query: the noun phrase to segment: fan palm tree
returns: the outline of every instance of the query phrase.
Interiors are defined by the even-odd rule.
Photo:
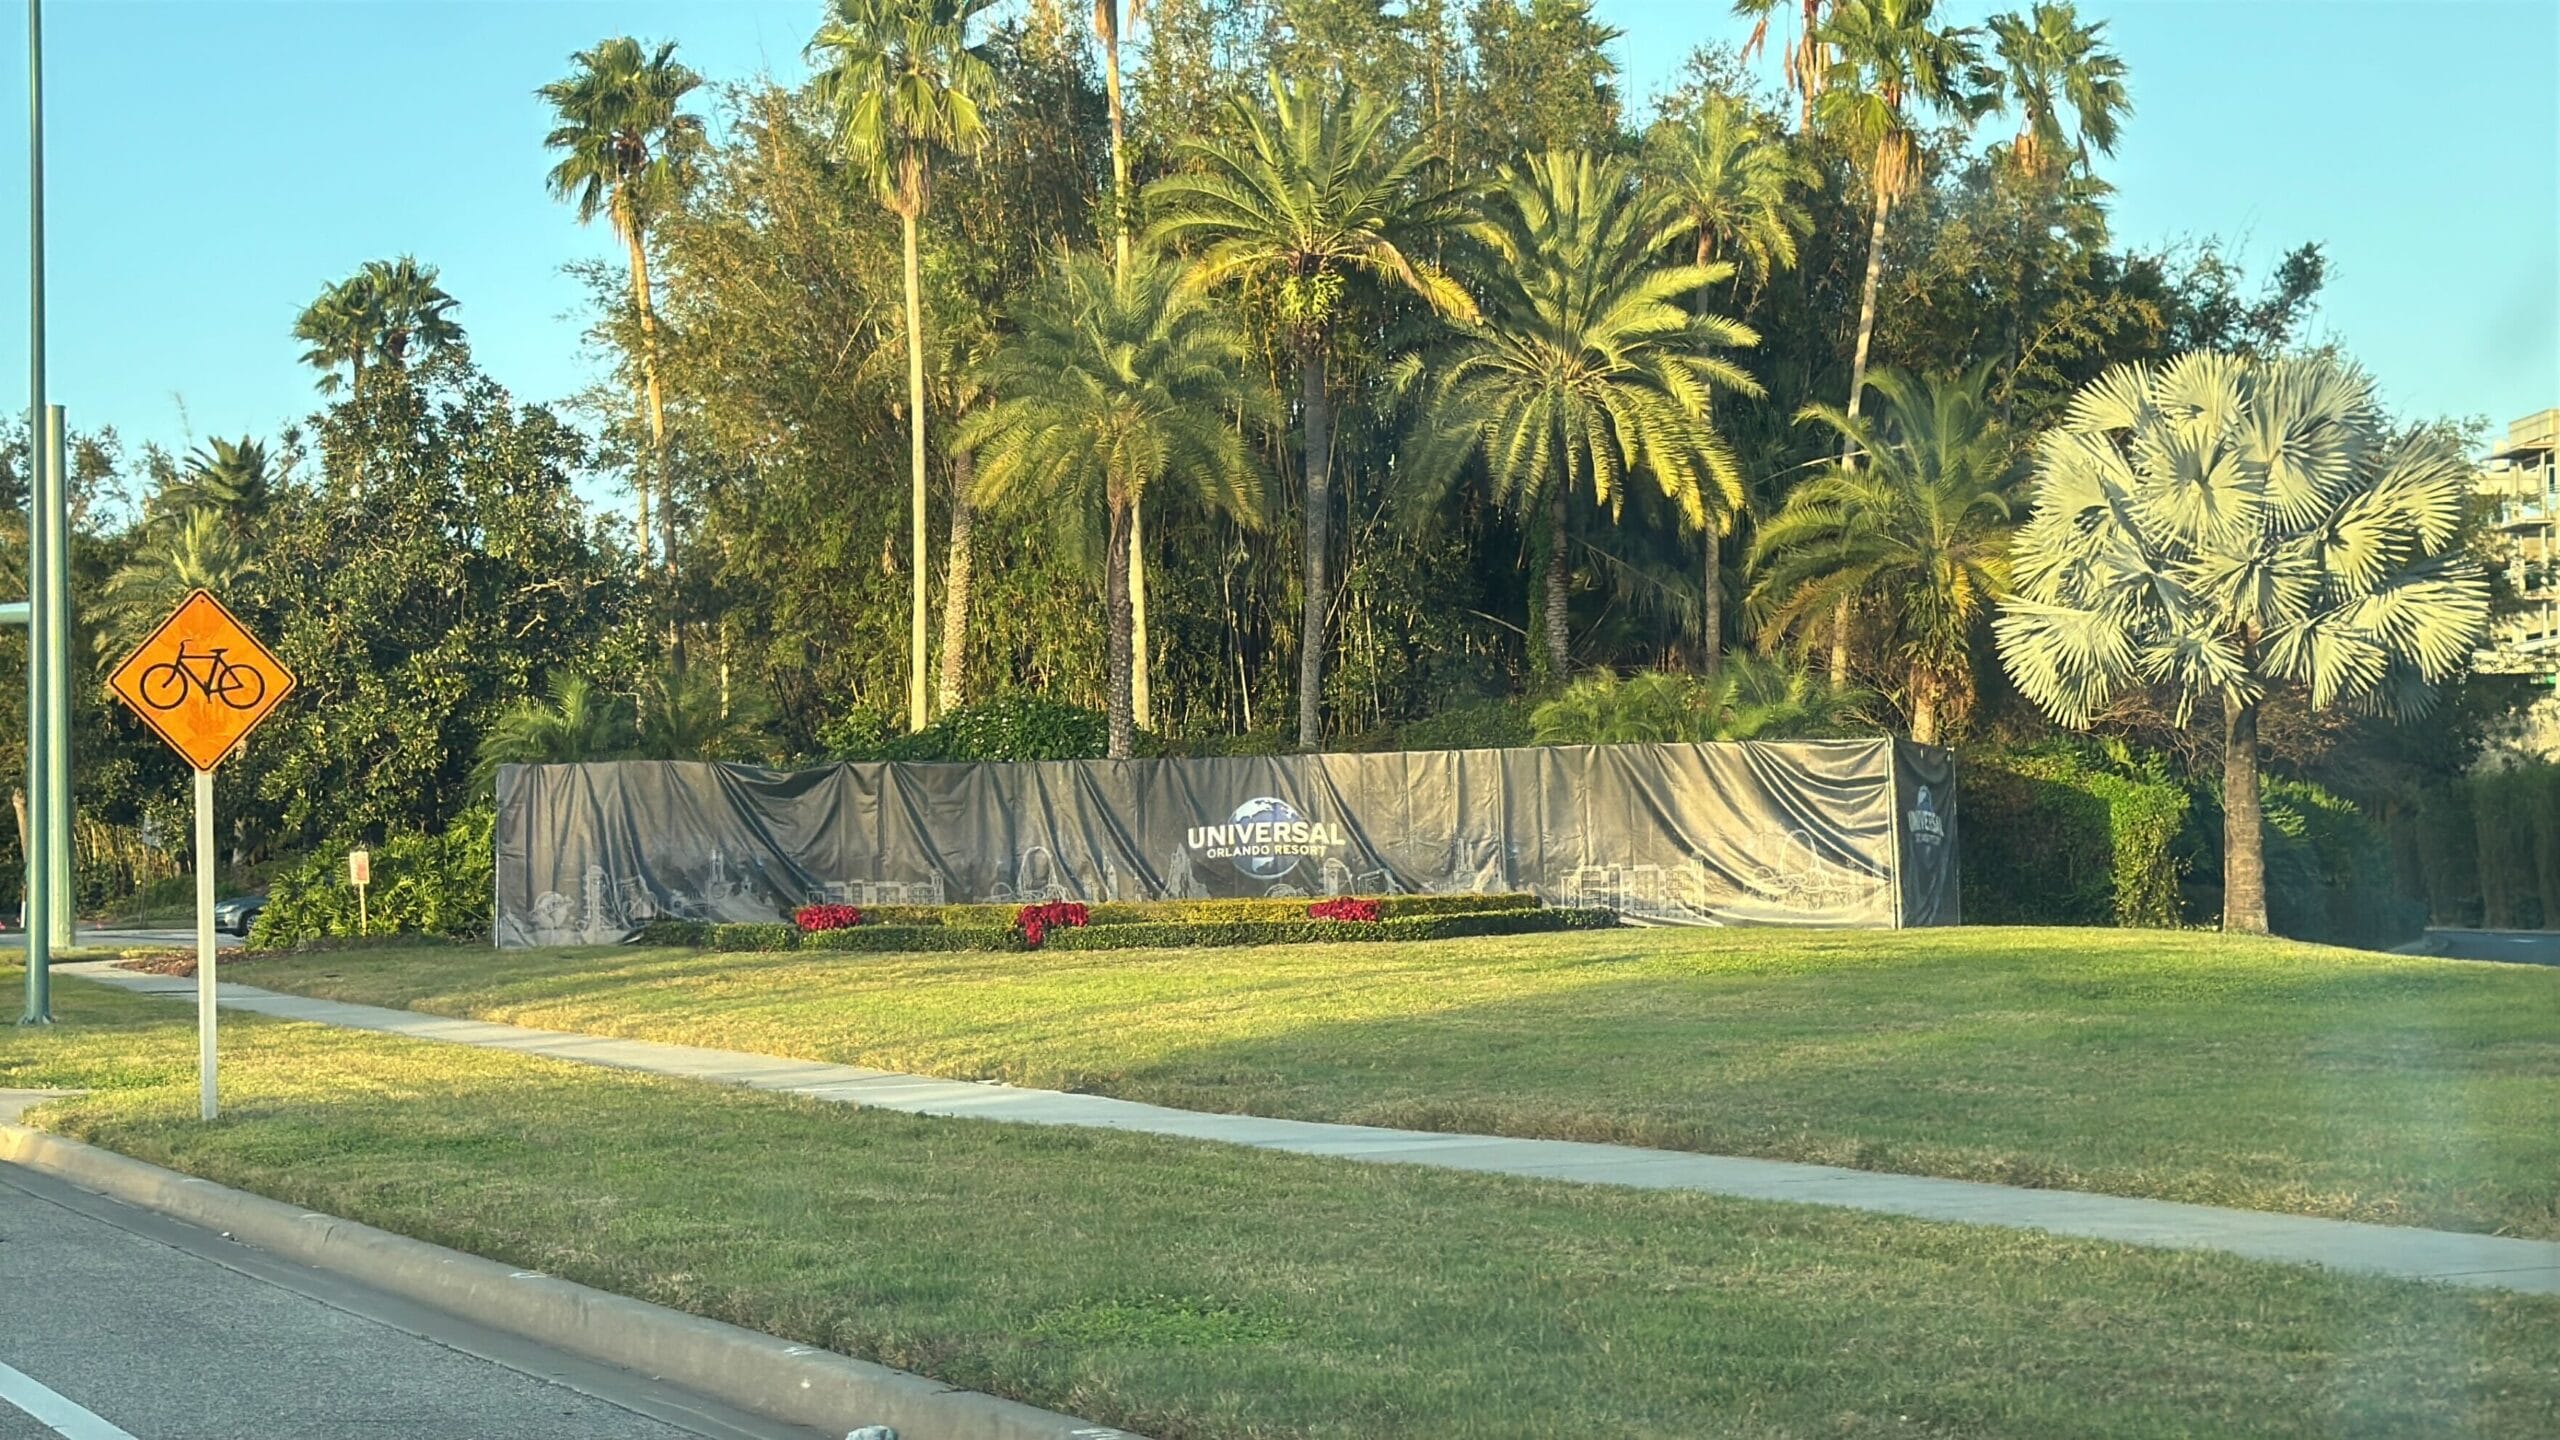
[[[1938,26],[1932,0],[1836,0],[1829,16],[1813,33],[1832,56],[1812,113],[1821,125],[1841,138],[1864,168],[1873,196],[1873,213],[1846,415],[1854,420],[1862,403],[1875,319],[1887,220],[1892,204],[1918,187],[1922,160],[1915,128],[1929,112],[1977,118],[1996,97],[1969,28]]]
[[[221,512],[209,507],[189,510],[173,525],[155,536],[105,581],[96,610],[95,641],[101,660],[111,663],[133,652],[194,590],[202,588],[238,606],[245,591],[255,588],[265,576],[252,543]]]
[[[1752,604],[1762,615],[1764,644],[1810,640],[1812,631],[1832,621],[1843,601],[1866,596],[1868,613],[1903,680],[1912,739],[1937,744],[1945,714],[1970,703],[1973,635],[2008,589],[2013,490],[2020,475],[2014,449],[1986,402],[1987,363],[1956,380],[1923,382],[1887,369],[1868,382],[1883,399],[1882,414],[1866,420],[1825,405],[1808,406],[1798,418],[1823,424],[1861,458],[1861,464],[1838,463],[1796,487],[1779,513],[1762,525],[1752,554],[1758,577]]]
[[[1757,396],[1758,382],[1714,349],[1756,345],[1757,334],[1736,320],[1690,312],[1681,302],[1699,288],[1730,276],[1731,265],[1663,265],[1658,255],[1687,222],[1660,199],[1637,190],[1630,162],[1578,152],[1551,152],[1507,168],[1468,233],[1483,257],[1474,268],[1484,295],[1482,319],[1462,323],[1456,341],[1428,367],[1419,357],[1403,366],[1402,383],[1420,385],[1415,443],[1407,458],[1418,492],[1427,499],[1445,488],[1469,459],[1481,456],[1497,500],[1525,517],[1544,508],[1548,540],[1541,633],[1550,672],[1560,681],[1569,668],[1567,523],[1569,497],[1578,490],[1614,516],[1635,476],[1655,486],[1690,527],[1705,529],[1713,514],[1742,504],[1742,481],[1732,453],[1713,423],[1710,400],[1719,388]]]
[[[395,260],[367,262],[361,274],[370,299],[370,313],[375,330],[370,348],[386,367],[405,370],[414,349],[420,357],[460,345],[464,332],[451,315],[459,303],[439,286],[437,267],[421,265],[414,257],[402,256]]]
[[[596,688],[583,677],[564,672],[552,674],[546,686],[548,698],[522,697],[501,711],[478,746],[476,777],[485,784],[501,764],[568,764],[619,758],[630,751],[635,735],[631,708],[626,700]]]
[[[552,195],[575,204],[581,225],[604,214],[627,250],[634,303],[642,333],[641,370],[669,552],[672,561],[675,519],[672,487],[667,484],[665,420],[646,236],[650,225],[692,185],[706,141],[702,119],[682,109],[685,97],[702,83],[701,75],[673,59],[673,42],[650,49],[625,35],[572,54],[573,74],[543,86],[536,93],[554,107],[558,121],[544,143],[563,155],[547,176]],[[638,483],[640,549],[649,551],[648,484]]]
[[[319,296],[298,314],[292,336],[306,346],[301,360],[321,373],[317,385],[322,394],[335,395],[341,384],[337,371],[343,365],[350,371],[345,382],[350,394],[361,389],[364,368],[377,328],[371,316],[371,290],[363,274],[325,285]]]
[[[2089,150],[2112,155],[2121,118],[2131,109],[2124,62],[2104,44],[2105,21],[2080,24],[2073,4],[2038,1],[2026,17],[2007,13],[1989,20],[2003,90],[2017,108],[2021,125],[2010,147],[2010,159],[2028,176],[2044,175],[2057,162],[2086,165]],[[2067,131],[2061,118],[2067,106],[2074,122]]]
[[[830,17],[807,47],[815,68],[814,93],[836,118],[839,145],[901,224],[911,464],[911,630],[908,721],[911,732],[927,726],[926,406],[918,248],[919,226],[930,205],[932,172],[938,156],[976,153],[988,138],[983,113],[993,96],[994,72],[983,54],[967,42],[968,26],[996,0],[833,0]]]
[[[1199,247],[1193,282],[1206,286],[1234,284],[1269,299],[1298,373],[1305,534],[1299,693],[1299,745],[1312,751],[1320,742],[1322,675],[1330,600],[1328,558],[1333,437],[1326,355],[1353,281],[1368,280],[1414,292],[1442,314],[1472,318],[1473,302],[1421,251],[1464,219],[1460,194],[1426,178],[1427,145],[1391,138],[1392,108],[1375,96],[1288,82],[1275,73],[1267,79],[1268,105],[1236,97],[1226,111],[1231,139],[1192,139],[1179,148],[1188,169],[1156,181],[1147,191],[1154,240]]]
[[[1140,255],[1123,271],[1090,256],[1070,255],[1027,297],[1018,314],[1019,332],[988,363],[985,388],[997,398],[962,424],[957,443],[977,453],[979,501],[999,513],[1043,512],[1067,518],[1070,540],[1101,518],[1107,636],[1109,753],[1115,759],[1133,755],[1135,739],[1129,529],[1136,506],[1151,487],[1173,480],[1195,489],[1208,504],[1252,525],[1261,519],[1262,480],[1238,423],[1272,419],[1278,401],[1259,383],[1247,339],[1219,305],[1182,283],[1173,267]]]
[[[2034,509],[2016,544],[2017,591],[1995,623],[2000,654],[2022,692],[2064,725],[2085,726],[2120,692],[2144,687],[2170,692],[2181,724],[2198,704],[2219,704],[2224,720],[2225,930],[2261,933],[2267,928],[2264,841],[2257,753],[2258,707],[2276,684],[2303,685],[2313,706],[2345,705],[2415,718],[2432,705],[2436,685],[2466,666],[2488,625],[2489,585],[2463,549],[2473,470],[2456,443],[2431,430],[2394,438],[2365,376],[2327,356],[2262,362],[2198,351],[2159,366],[2116,366],[2082,389],[2036,451]]]
[[[1795,192],[1816,182],[1814,171],[1782,137],[1766,131],[1747,105],[1735,97],[1709,93],[1689,118],[1652,136],[1654,175],[1666,186],[1694,233],[1696,263],[1703,267],[1729,256],[1757,284],[1797,262],[1796,238],[1810,232],[1812,219]],[[1736,505],[1713,505],[1703,535],[1703,669],[1712,675],[1722,662],[1723,610],[1723,547],[1741,511]],[[1695,298],[1700,314],[1708,313],[1710,291],[1702,285]]]

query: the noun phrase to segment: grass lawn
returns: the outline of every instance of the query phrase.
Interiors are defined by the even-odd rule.
[[[1878,932],[1634,930],[1402,944],[1069,954],[731,955],[623,948],[500,953],[476,947],[302,956],[240,966],[238,979],[300,993],[542,1026],[1094,1092],[1206,1110],[1663,1146],[2543,1237],[2560,1236],[2560,969],[2442,961],[2201,934],[2011,929]]]
[[[2560,1428],[2560,1303],[1818,1209],[1356,1165],[1139,1136],[909,1117],[494,1053],[240,1017],[226,1019],[226,1119],[194,1122],[192,1022],[184,1007],[65,980],[53,1032],[0,1031],[0,1087],[92,1087],[99,1093],[37,1111],[37,1123],[194,1173],[518,1264],[1177,1440],[1495,1436],[2475,1435],[2538,1440]]]

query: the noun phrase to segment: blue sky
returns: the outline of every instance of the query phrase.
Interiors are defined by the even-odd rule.
[[[532,90],[562,72],[567,53],[612,32],[679,40],[684,58],[715,79],[800,74],[799,50],[821,11],[818,0],[53,0],[47,5],[52,394],[82,428],[113,422],[127,437],[180,446],[211,434],[271,433],[314,405],[288,326],[323,280],[403,250],[441,266],[483,366],[527,398],[559,399],[592,380],[567,262],[615,252],[543,192],[545,110]],[[2560,399],[2560,7],[2551,0],[2082,0],[2082,13],[2106,17],[2131,70],[2138,109],[2113,164],[2118,237],[2137,245],[2221,235],[2261,273],[2291,244],[2320,239],[2332,262],[2318,328],[2368,363],[2399,410],[2505,421]],[[1630,96],[1649,95],[1697,42],[1742,35],[1720,0],[1599,0],[1601,18],[1627,31],[1617,50]],[[0,406],[25,396],[25,226],[13,217],[0,230]],[[0,47],[0,207],[16,218],[24,197],[23,46],[12,27]],[[1968,20],[2010,6],[1949,1]]]

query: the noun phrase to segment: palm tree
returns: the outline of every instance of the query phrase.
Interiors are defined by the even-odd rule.
[[[618,758],[628,753],[634,741],[634,725],[628,701],[596,688],[583,677],[563,672],[552,675],[547,683],[548,699],[521,697],[498,714],[478,747],[476,779],[485,784],[501,764],[569,764]]]
[[[930,204],[932,171],[937,156],[974,154],[987,141],[982,110],[992,97],[995,74],[982,53],[967,43],[968,24],[996,0],[833,0],[831,16],[810,42],[816,96],[837,119],[839,144],[901,224],[911,463],[911,632],[908,717],[911,732],[928,724],[925,386],[918,252],[918,227]]]
[[[715,670],[699,667],[687,669],[663,669],[649,676],[642,689],[637,713],[635,754],[644,759],[751,762],[771,759],[770,710],[760,696],[733,690]]]
[[[2020,474],[2013,446],[1986,402],[1987,361],[1954,381],[1922,382],[1890,369],[1869,378],[1883,402],[1883,414],[1866,420],[1823,405],[1808,406],[1799,417],[1826,425],[1863,463],[1838,463],[1795,488],[1778,514],[1762,525],[1752,555],[1759,577],[1753,596],[1768,645],[1793,636],[1803,641],[1834,618],[1842,601],[1865,597],[1888,652],[1902,672],[1912,739],[1937,744],[1944,715],[1970,703],[1974,633],[2009,588],[2012,491]]]
[[[360,393],[368,362],[404,369],[414,350],[422,355],[461,344],[464,332],[450,314],[459,304],[439,286],[437,269],[404,255],[396,260],[367,262],[352,277],[329,284],[297,318],[293,336],[307,345],[302,361],[323,372],[318,386],[325,395],[338,393],[337,366],[348,366],[348,393]]]
[[[1113,174],[1112,217],[1115,264],[1124,271],[1129,266],[1131,253],[1130,177],[1125,144],[1125,117],[1120,46],[1125,29],[1134,28],[1144,16],[1145,0],[1129,0],[1124,16],[1120,0],[1095,0],[1094,27],[1103,46]],[[1132,511],[1130,560],[1133,622],[1133,701],[1138,724],[1151,727],[1150,664],[1143,507]]]
[[[702,119],[681,109],[685,97],[702,83],[700,75],[672,59],[673,42],[647,50],[635,39],[623,35],[572,55],[573,74],[539,88],[538,95],[553,105],[559,122],[546,138],[546,147],[563,153],[547,178],[553,196],[574,202],[581,225],[604,214],[627,249],[634,302],[642,334],[641,369],[671,564],[674,545],[674,498],[666,474],[665,418],[646,237],[648,227],[693,183],[705,138]],[[640,549],[649,552],[648,484],[638,483]]]
[[[341,383],[336,372],[339,366],[348,366],[347,386],[351,394],[361,389],[364,367],[376,328],[370,316],[371,292],[362,272],[351,278],[325,285],[319,296],[299,313],[293,329],[294,338],[307,346],[301,360],[321,372],[317,385],[323,394],[336,394]]]
[[[179,472],[159,498],[158,507],[166,514],[183,515],[199,510],[212,510],[235,524],[253,523],[265,513],[272,497],[271,463],[263,443],[246,435],[237,441],[214,439],[190,451]]]
[[[420,356],[441,352],[462,343],[463,330],[450,316],[459,303],[439,286],[437,267],[421,265],[414,257],[402,256],[395,260],[367,262],[362,273],[374,329],[370,347],[386,367],[405,370],[414,348]]]
[[[1109,755],[1132,756],[1135,742],[1129,528],[1137,505],[1151,487],[1171,480],[1196,489],[1207,503],[1249,525],[1259,522],[1263,484],[1238,422],[1273,419],[1278,401],[1258,382],[1248,341],[1223,308],[1184,284],[1172,266],[1139,256],[1122,272],[1090,256],[1070,255],[1023,302],[1018,333],[987,366],[986,389],[997,398],[962,425],[957,442],[979,455],[978,498],[993,510],[1071,516],[1070,539],[1101,516],[1108,669]]]
[[[1731,273],[1731,265],[1662,265],[1658,254],[1687,222],[1659,199],[1638,191],[1629,161],[1554,151],[1506,169],[1468,235],[1483,250],[1477,278],[1484,294],[1482,319],[1463,323],[1456,340],[1428,371],[1418,358],[1403,367],[1405,384],[1420,383],[1416,442],[1406,460],[1424,497],[1441,492],[1470,458],[1482,457],[1497,499],[1525,517],[1544,507],[1548,534],[1542,636],[1551,673],[1559,682],[1569,669],[1567,506],[1578,489],[1614,516],[1631,477],[1643,475],[1695,529],[1707,527],[1712,510],[1741,505],[1739,468],[1712,419],[1710,400],[1718,388],[1757,396],[1758,382],[1712,349],[1756,345],[1757,334],[1737,321],[1688,311],[1680,301]]]
[[[1796,238],[1811,231],[1811,217],[1794,192],[1816,182],[1812,168],[1781,137],[1765,130],[1746,104],[1735,97],[1709,93],[1689,118],[1652,136],[1654,173],[1667,188],[1695,235],[1695,263],[1703,268],[1728,255],[1758,284],[1797,261]],[[1721,663],[1723,624],[1723,545],[1740,511],[1738,506],[1713,504],[1703,535],[1704,670],[1713,675]],[[1706,315],[1710,292],[1702,285],[1696,296],[1699,312]]]
[[[1320,744],[1322,674],[1330,599],[1327,553],[1331,503],[1332,422],[1326,358],[1335,326],[1346,310],[1345,286],[1361,278],[1409,290],[1444,314],[1471,319],[1475,309],[1464,291],[1419,252],[1464,217],[1459,193],[1424,178],[1427,145],[1391,139],[1389,105],[1344,85],[1330,90],[1285,81],[1275,73],[1267,79],[1268,107],[1237,96],[1226,109],[1232,139],[1191,139],[1179,151],[1191,168],[1157,181],[1147,191],[1154,240],[1200,245],[1193,281],[1206,287],[1232,283],[1269,299],[1298,372],[1305,537],[1299,692],[1299,745],[1312,751]]]
[[[2262,933],[2267,929],[2264,841],[2257,754],[2258,707],[2276,684],[2303,685],[2313,706],[2347,705],[2414,718],[2432,705],[2435,685],[2464,669],[2488,625],[2489,585],[2463,548],[2473,471],[2458,445],[2436,430],[2394,437],[2364,375],[2328,356],[2262,362],[2198,351],[2159,366],[2116,366],[2082,389],[2036,451],[2034,509],[2015,546],[2017,590],[1995,623],[2000,653],[2021,691],[2063,724],[2086,727],[2119,692],[2144,687],[2172,692],[2181,725],[2199,702],[2220,704],[2224,720],[2225,930]]]
[[[151,539],[104,583],[96,613],[95,641],[101,660],[112,663],[135,650],[193,590],[204,589],[236,606],[242,603],[243,592],[256,586],[265,577],[252,544],[221,512],[209,507],[190,510],[175,524]]]
[[[1813,112],[1822,125],[1840,137],[1863,163],[1873,196],[1873,214],[1846,416],[1854,420],[1861,406],[1875,319],[1887,218],[1892,205],[1919,183],[1921,158],[1915,130],[1916,110],[1976,117],[1993,98],[1970,29],[1937,27],[1931,0],[1836,0],[1831,14],[1814,33],[1833,55]]]
[[[2073,4],[2038,1],[2027,17],[2004,13],[1989,21],[2003,89],[2019,109],[2020,127],[2010,147],[2010,158],[2027,176],[2041,176],[2062,156],[2066,165],[2086,163],[2089,150],[2112,155],[2120,119],[2131,109],[2124,62],[2103,43],[2104,21],[2080,25]],[[2068,134],[2060,115],[2067,105],[2075,121]]]
[[[1800,125],[1810,130],[1815,99],[1824,87],[1830,64],[1830,49],[1820,33],[1827,13],[1837,8],[1839,0],[1791,0],[1801,12],[1796,39],[1785,52],[1783,63],[1786,84],[1801,99]],[[1734,14],[1756,21],[1740,52],[1746,62],[1761,50],[1766,40],[1771,17],[1790,0],[1734,0]]]
[[[1741,655],[1714,677],[1647,670],[1622,681],[1613,671],[1602,671],[1581,679],[1531,713],[1532,741],[1540,745],[1743,741],[1840,736],[1864,726],[1871,697],[1861,690],[1839,688],[1809,671],[1775,658]]]

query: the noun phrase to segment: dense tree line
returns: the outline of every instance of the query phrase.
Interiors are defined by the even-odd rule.
[[[2133,116],[2134,83],[2098,25],[2051,0],[1966,28],[1922,0],[1745,0],[1730,19],[1707,12],[1681,83],[1641,107],[1625,94],[1588,0],[1103,0],[1088,15],[1048,0],[837,0],[813,10],[806,86],[699,77],[667,42],[604,38],[549,85],[551,186],[577,220],[609,223],[625,258],[585,268],[608,383],[562,407],[521,404],[472,367],[460,307],[428,265],[398,257],[328,285],[296,322],[326,408],[283,435],[128,463],[92,444],[86,486],[136,491],[82,525],[83,613],[107,655],[172,594],[207,583],[277,637],[307,696],[241,767],[241,855],[447,821],[495,754],[817,757],[1024,691],[1104,713],[1110,752],[1370,745],[1469,707],[1557,700],[1535,726],[1550,737],[1804,733],[1852,716],[1946,743],[2088,723],[2206,762],[2242,735],[2178,697],[2204,678],[2035,659],[2010,680],[1992,630],[2015,586],[2049,608],[2113,603],[2012,540],[2058,484],[2038,445],[2099,430],[2086,395],[2203,350],[2244,374],[2302,350],[2323,260],[2309,243],[2254,285],[2211,241],[2140,251],[2109,235],[2105,160]],[[2459,761],[2503,701],[2459,692],[2421,744],[2325,703],[2460,671],[2443,650],[2469,609],[2337,685],[2334,615],[2246,691],[2250,755],[2342,774],[2376,797]],[[166,764],[126,726],[83,767],[83,796],[102,818],[165,833]],[[2428,493],[2388,560],[2453,566],[2475,538]],[[2339,413],[2360,459],[2410,451],[2363,395]],[[591,517],[570,488],[593,474],[619,480],[633,508]],[[2261,638],[2315,621],[2280,607],[2251,622]],[[1783,53],[1785,89],[1764,87],[1748,56]]]

